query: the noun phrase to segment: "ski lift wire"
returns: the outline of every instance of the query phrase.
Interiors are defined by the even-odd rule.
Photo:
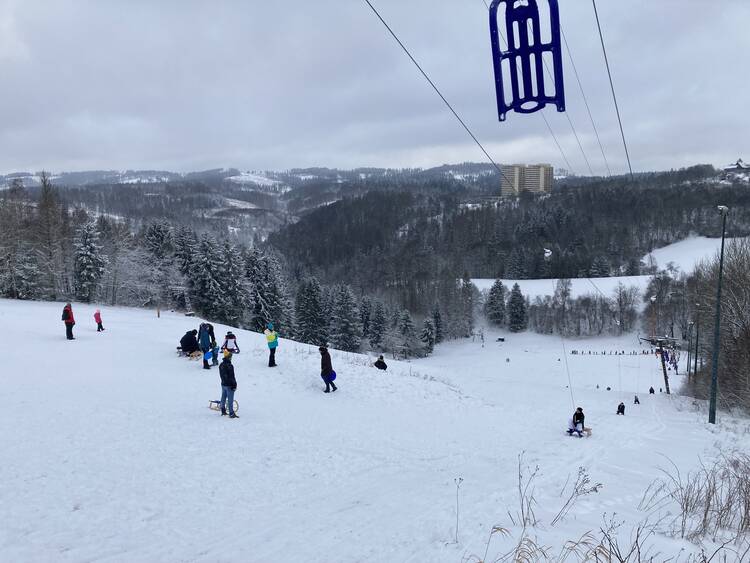
[[[586,97],[577,69],[562,26],[561,27],[561,33],[565,47],[573,69],[588,115],[593,129],[607,170],[608,176],[611,176],[611,170],[606,157],[601,140]]]
[[[571,374],[567,357],[567,352],[565,344],[564,336],[561,332],[560,335],[561,344],[563,351],[563,356],[564,364],[568,381],[568,386],[570,394],[572,408],[575,410],[576,408],[576,404],[573,391],[573,386]],[[553,290],[552,295],[554,296],[556,292],[556,285],[555,280],[551,280],[553,286]],[[546,258],[550,258],[547,255],[547,249],[544,249]]]
[[[550,124],[544,113],[540,111],[537,113],[543,120],[561,156],[567,167],[567,169],[570,173],[575,174],[573,167],[571,165]],[[503,42],[507,50],[508,47],[508,42],[501,30],[498,30],[499,35]],[[489,7],[487,0],[482,1],[489,12]],[[548,74],[551,72],[547,69]]]
[[[619,126],[623,143],[631,179],[633,179],[633,172],[628,149],[616,96],[605,44],[596,5],[596,0],[592,0],[593,7],[597,25],[600,40],[608,76],[613,99]]]
[[[570,127],[591,176],[594,176],[594,174],[588,158],[568,112],[566,110],[565,115]],[[546,72],[551,81],[554,82],[554,77],[550,69],[546,59],[542,57],[542,62]],[[530,19],[527,23],[530,32],[533,33]]]
[[[490,162],[498,171],[506,182],[511,183],[506,176],[501,168],[489,154],[482,144],[448,101],[443,95],[421,66],[403,43],[369,0],[364,0],[394,39],[414,64],[451,112],[478,146]]]

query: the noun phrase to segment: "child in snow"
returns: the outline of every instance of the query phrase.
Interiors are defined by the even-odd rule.
[[[635,394],[634,400],[634,404],[640,404],[639,397],[636,395]]]
[[[654,390],[653,386],[649,388],[649,394],[655,394],[655,390]]]
[[[333,381],[335,377],[335,373],[332,367],[332,363],[331,358],[326,346],[321,346],[319,350],[321,354],[321,377],[327,386],[323,393],[335,392],[337,388]]]
[[[69,341],[74,339],[73,332],[73,327],[75,324],[75,322],[71,303],[67,303],[64,307],[62,315],[62,321],[64,322],[66,330],[66,337]]]
[[[268,367],[276,367],[275,359],[275,355],[276,349],[278,345],[278,336],[274,329],[274,324],[269,322],[267,325],[267,329],[264,332],[269,350],[269,358]]]
[[[239,354],[240,350],[236,341],[236,336],[230,331],[226,334],[224,343],[222,345],[221,350],[224,351],[229,350],[233,354]]]
[[[572,420],[573,425],[580,438],[585,429],[585,416],[581,407],[578,407],[573,415]]]
[[[623,402],[620,402],[617,408],[617,410],[616,414],[619,415],[625,415],[625,406]]]
[[[105,330],[102,324],[101,314],[99,309],[96,309],[95,313],[94,314],[94,319],[97,324],[97,332],[100,332]]]
[[[233,366],[231,362],[232,353],[226,349],[223,354],[223,359],[219,367],[219,371],[221,382],[222,391],[220,404],[222,416],[226,415],[228,410],[229,414],[229,418],[239,418],[234,409],[234,396],[237,386]]]
[[[384,361],[384,359],[383,355],[379,355],[378,359],[374,364],[374,366],[380,370],[387,370],[387,365]]]

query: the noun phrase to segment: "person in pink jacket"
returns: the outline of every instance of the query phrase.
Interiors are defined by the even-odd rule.
[[[97,332],[100,332],[105,330],[102,324],[102,322],[101,313],[99,309],[97,309],[94,314],[94,319],[97,324]]]

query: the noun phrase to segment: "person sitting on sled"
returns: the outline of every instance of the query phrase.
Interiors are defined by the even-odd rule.
[[[225,340],[220,349],[223,351],[229,350],[232,354],[239,354],[240,350],[236,341],[236,336],[230,331],[225,335]]]
[[[625,406],[623,402],[620,402],[617,408],[616,414],[619,415],[625,415]]]

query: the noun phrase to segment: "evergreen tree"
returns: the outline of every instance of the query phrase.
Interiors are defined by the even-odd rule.
[[[219,313],[219,309],[216,305],[221,292],[220,269],[214,258],[217,251],[217,245],[209,236],[204,234],[200,239],[191,264],[189,279],[189,292],[191,303],[197,312],[210,319],[216,318]]]
[[[44,273],[46,294],[50,299],[55,300],[61,291],[62,261],[62,231],[61,226],[62,208],[55,189],[51,183],[47,174],[42,171],[41,180],[41,190],[37,207],[37,224],[36,233],[42,269]]]
[[[263,253],[260,249],[255,248],[250,250],[246,258],[246,268],[247,276],[252,285],[253,301],[251,320],[251,328],[256,331],[261,332],[265,329],[268,323],[274,323],[278,332],[283,335],[286,330],[291,329],[291,319],[293,312],[287,293],[286,286],[279,263],[273,255]]]
[[[98,234],[94,223],[86,223],[78,230],[74,244],[75,251],[74,280],[75,292],[78,299],[89,304],[95,298],[96,290],[104,273],[105,258],[103,256]]]
[[[459,324],[458,335],[461,337],[470,337],[474,328],[474,315],[475,293],[476,289],[471,280],[468,273],[465,273],[461,281],[459,297],[460,299],[459,316],[458,320]]]
[[[485,308],[486,316],[489,322],[493,325],[499,327],[504,326],[506,319],[506,307],[505,302],[506,288],[498,278],[494,283],[489,293]]]
[[[146,229],[143,237],[146,249],[159,259],[163,259],[174,251],[174,243],[172,229],[169,223],[165,221],[158,221],[150,224]]]
[[[371,317],[372,315],[372,302],[370,298],[364,296],[360,301],[360,320],[362,331],[363,338],[369,337]]]
[[[328,340],[327,322],[323,310],[323,296],[321,286],[314,276],[303,281],[298,288],[295,307],[296,330],[295,334],[297,339],[302,342],[315,345],[327,344]]]
[[[606,257],[602,256],[598,256],[593,261],[589,272],[591,277],[608,277],[610,274],[610,264]]]
[[[443,326],[442,315],[439,307],[437,303],[433,306],[432,315],[432,319],[434,327],[435,337],[435,343],[437,344],[442,343],[444,339]]]
[[[384,304],[379,300],[374,302],[369,329],[369,334],[368,336],[371,346],[376,349],[382,346],[387,327],[386,313]]]
[[[432,320],[428,318],[423,321],[423,327],[420,339],[422,341],[426,355],[433,352],[435,344],[435,328]]]
[[[519,332],[525,330],[527,327],[527,318],[526,303],[524,297],[521,292],[519,285],[516,283],[511,290],[507,308],[509,328],[511,332]]]
[[[177,267],[182,274],[187,276],[190,272],[193,259],[197,251],[198,242],[195,232],[186,227],[180,227],[175,231],[173,239],[174,253],[177,263]]]
[[[404,310],[399,314],[398,330],[400,337],[399,348],[404,358],[412,357],[419,355],[420,349],[417,338],[415,327],[410,314],[408,310]]]
[[[359,350],[361,339],[361,327],[359,321],[359,312],[354,294],[349,286],[345,285],[339,285],[334,288],[334,295],[333,312],[330,325],[330,342],[333,347],[346,351],[355,352]]]
[[[232,326],[242,326],[245,313],[250,301],[250,293],[247,281],[244,276],[244,263],[240,252],[228,242],[222,245],[218,261],[218,280],[220,288],[219,293],[216,297],[216,320]]]

